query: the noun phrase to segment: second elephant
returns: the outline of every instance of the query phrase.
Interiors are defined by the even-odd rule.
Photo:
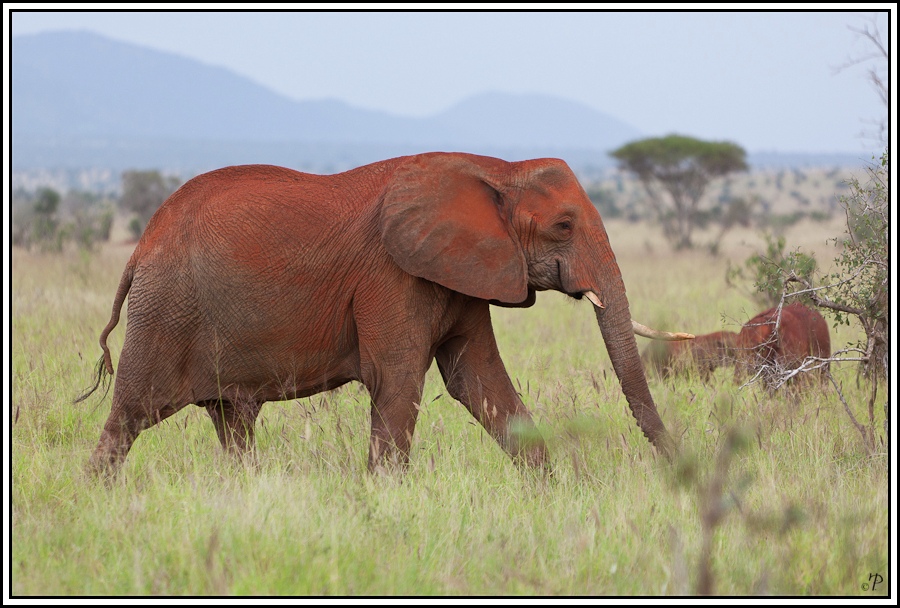
[[[645,348],[642,358],[646,368],[654,371],[663,377],[685,373],[692,369],[696,369],[702,379],[708,380],[716,368],[734,363],[738,333],[727,331],[718,331],[707,334],[698,335],[691,341],[675,341],[653,342]]]
[[[791,371],[800,368],[808,357],[827,360],[831,355],[830,335],[827,323],[819,312],[797,301],[782,307],[773,307],[756,315],[743,325],[738,336],[736,377],[741,380],[749,375],[762,375],[769,384],[780,385],[782,381]],[[824,374],[829,367],[826,363],[818,368],[818,375]]]

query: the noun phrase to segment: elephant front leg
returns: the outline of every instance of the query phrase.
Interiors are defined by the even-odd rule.
[[[375,374],[379,379],[371,378],[364,382],[372,396],[371,419],[371,432],[368,461],[368,471],[373,472],[383,472],[389,470],[405,469],[408,464],[411,443],[421,400],[425,371],[419,373],[381,373]]]
[[[451,339],[439,348],[436,355],[439,368],[449,393],[466,407],[475,418],[513,459],[517,464],[522,462],[533,467],[549,468],[546,445],[536,428],[530,415],[516,392],[501,360],[488,318],[487,326],[472,334]]]
[[[222,446],[226,452],[239,457],[252,456],[255,445],[255,436],[254,432],[255,422],[263,403],[252,399],[245,399],[227,400],[223,399],[203,402],[199,404],[205,408],[215,426],[218,437]]]

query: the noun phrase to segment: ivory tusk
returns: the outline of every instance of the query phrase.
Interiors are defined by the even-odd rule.
[[[695,335],[689,333],[677,332],[678,333],[665,332],[652,329],[632,319],[632,323],[634,334],[653,339],[671,341],[695,339]]]
[[[594,292],[589,290],[589,291],[584,292],[584,295],[597,307],[601,309],[605,308],[600,299]]]
[[[676,333],[659,331],[648,327],[632,319],[633,332],[637,335],[657,340],[674,341],[695,339],[695,335],[689,333],[677,332]],[[605,308],[600,299],[595,292],[588,290],[583,293],[595,306],[601,309]]]

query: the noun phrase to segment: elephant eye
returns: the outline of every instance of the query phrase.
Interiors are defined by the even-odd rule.
[[[568,234],[572,231],[572,222],[569,220],[564,220],[557,223],[556,227],[561,233]]]

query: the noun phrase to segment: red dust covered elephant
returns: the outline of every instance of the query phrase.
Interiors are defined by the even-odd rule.
[[[663,377],[687,371],[694,366],[702,379],[709,379],[714,370],[721,366],[733,364],[738,334],[730,331],[718,331],[707,334],[698,335],[691,341],[664,341],[651,343],[644,351],[642,355],[646,368],[654,370]]]
[[[89,465],[96,472],[116,473],[139,433],[193,403],[207,409],[223,447],[239,454],[254,448],[254,423],[264,401],[306,397],[356,380],[366,385],[372,400],[368,468],[407,463],[426,371],[435,359],[448,390],[516,461],[535,466],[545,466],[546,448],[542,441],[524,441],[510,427],[534,425],[501,362],[491,323],[490,304],[525,307],[534,304],[536,291],[553,290],[590,301],[622,390],[643,433],[658,450],[670,458],[677,449],[659,415],[647,385],[633,332],[671,339],[693,337],[685,334],[660,336],[632,321],[621,274],[600,216],[567,164],[555,158],[515,162],[459,153],[432,153],[386,160],[335,175],[314,175],[266,165],[228,167],[195,177],[173,194],[153,216],[126,266],[114,300],[111,319],[99,338],[103,352],[92,392],[114,368],[106,341],[128,296],[128,323],[109,415]]]
[[[758,314],[744,324],[738,336],[737,346],[738,364],[736,372],[739,378],[751,373],[756,374],[762,372],[770,382],[780,383],[777,377],[790,370],[798,370],[808,356],[826,360],[831,354],[830,332],[824,317],[817,311],[797,302],[780,307],[774,307]],[[827,364],[819,370],[827,370]]]

